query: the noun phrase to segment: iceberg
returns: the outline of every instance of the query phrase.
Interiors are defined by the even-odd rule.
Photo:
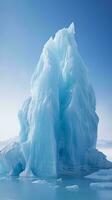
[[[5,146],[0,152],[0,174],[5,175],[5,174],[7,175],[18,176],[22,170],[23,171],[25,168],[25,160],[23,154],[21,150],[21,148],[20,143],[12,141],[14,142],[9,142],[11,143],[7,145],[9,146]]]
[[[49,183],[45,180],[36,180],[31,183],[35,184],[47,184]]]
[[[100,168],[112,167],[110,161],[105,167],[105,162],[101,162],[97,162],[97,158],[102,160],[102,155],[100,155],[96,149],[97,131],[98,123],[99,119],[96,113],[96,101],[94,91],[88,77],[88,71],[78,51],[77,44],[74,37],[75,31],[73,22],[68,28],[64,28],[56,33],[55,36],[50,38],[44,46],[42,53],[31,81],[31,92],[29,96],[23,104],[18,114],[21,128],[19,136],[19,141],[17,145],[19,147],[12,147],[11,152],[2,151],[0,157],[3,157],[0,160],[0,173],[5,172],[22,176],[32,176],[32,175],[40,177],[60,177],[64,175],[81,175]],[[95,159],[94,164],[90,159],[91,154]],[[9,162],[16,163],[9,167]],[[5,164],[3,167],[3,160],[4,159]],[[103,156],[103,161],[106,160]],[[101,163],[101,165],[97,164]]]
[[[98,170],[98,171],[86,176],[85,177],[85,178],[94,180],[99,181],[112,181],[112,169],[100,169],[102,170]]]
[[[72,185],[64,187],[69,191],[78,191],[79,190],[79,186],[77,185]]]
[[[102,190],[106,189],[110,190],[108,189],[112,190],[112,182],[98,182],[100,183],[97,182],[95,183],[91,183],[90,186],[91,188],[97,190],[98,189],[102,189]]]

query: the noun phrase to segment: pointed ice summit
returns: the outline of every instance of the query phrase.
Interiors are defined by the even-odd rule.
[[[58,31],[53,39],[52,36],[45,45],[41,55],[36,69],[33,75],[31,83],[31,93],[29,98],[24,103],[19,112],[19,116],[21,127],[20,136],[20,141],[11,145],[7,150],[2,150],[0,158],[0,172],[7,174],[28,176],[29,175],[34,175],[42,177],[69,175],[80,175],[87,174],[101,168],[108,168],[112,167],[111,163],[107,161],[104,155],[96,150],[97,131],[98,121],[98,117],[95,110],[96,108],[96,102],[94,92],[88,78],[88,72],[84,63],[79,54],[74,36],[75,31],[73,22],[69,27]]]

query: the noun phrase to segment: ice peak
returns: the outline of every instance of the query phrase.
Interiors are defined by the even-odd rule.
[[[74,34],[75,32],[75,27],[73,21],[68,28],[68,30],[69,32]]]
[[[95,97],[91,86],[88,79],[87,71],[78,51],[74,35],[75,30],[73,22],[69,27],[61,29],[56,33],[54,38],[51,37],[46,44],[45,44],[36,69],[33,76],[31,87],[32,92],[29,98],[24,103],[19,112],[19,117],[21,126],[20,135],[20,142],[19,146],[15,145],[8,155],[4,153],[3,158],[6,157],[5,163],[7,163],[6,167],[7,173],[12,172],[12,175],[17,175],[24,171],[22,174],[27,174],[27,176],[32,174],[40,177],[59,176],[73,173],[74,174],[82,174],[81,169],[89,164],[85,161],[88,156],[88,149],[94,149],[96,144],[98,119],[95,109]],[[4,158],[0,163],[0,173],[4,172]],[[16,162],[12,163],[12,159],[16,158]],[[95,153],[92,150],[91,154]],[[8,164],[9,168],[7,169]]]

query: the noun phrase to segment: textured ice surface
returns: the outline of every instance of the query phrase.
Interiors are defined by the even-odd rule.
[[[3,148],[0,154],[0,174],[5,174],[18,176],[22,170],[23,171],[25,168],[25,160],[23,154],[21,150],[21,146],[20,144],[16,142],[11,142],[13,143],[8,144],[8,146],[4,147],[4,150]]]
[[[79,190],[79,186],[77,185],[73,185],[69,186],[66,186],[66,189],[70,191],[78,191]]]
[[[62,182],[62,178],[58,178],[57,181],[58,182]]]
[[[88,150],[85,157],[86,162],[86,166],[88,163],[88,166],[93,166],[91,167],[97,170],[100,169],[104,168],[102,169],[107,169],[112,168],[112,163],[106,159],[106,156],[101,152],[96,149],[92,149],[92,148]]]
[[[29,145],[29,153],[26,152],[26,170],[31,171],[36,175],[43,176],[54,176],[65,173],[71,173],[79,168],[83,165],[86,151],[90,148],[95,148],[97,135],[97,130],[98,118],[95,112],[95,96],[91,85],[88,80],[88,75],[87,70],[78,52],[76,43],[74,37],[74,26],[72,23],[69,28],[65,28],[57,32],[54,38],[51,37],[45,45],[32,79],[31,90],[31,97],[26,100],[19,114],[19,117],[21,122],[21,130],[20,134],[21,142],[28,143]]]
[[[47,184],[49,183],[45,180],[36,180],[31,183],[36,184],[46,184],[47,182]]]
[[[106,181],[112,181],[112,169],[106,169],[104,170],[100,170],[97,172],[95,172],[85,177],[87,178],[95,180]]]
[[[87,173],[94,169],[98,169],[106,164],[96,160],[100,158],[97,150],[95,150],[96,146],[97,133],[98,117],[95,111],[96,109],[96,102],[93,89],[88,79],[88,72],[84,63],[79,54],[74,36],[74,24],[72,23],[68,28],[64,28],[56,33],[54,38],[51,37],[47,42],[44,47],[37,66],[32,78],[31,85],[31,93],[22,106],[19,112],[19,117],[21,126],[20,137],[20,142],[17,147],[13,147],[11,152],[7,154],[3,151],[1,156],[5,159],[6,168],[1,165],[1,172],[5,170],[10,173],[14,174],[22,172],[20,176],[30,176],[35,175],[41,177],[68,175],[81,175],[85,172]],[[15,164],[9,167],[10,162]],[[91,160],[89,154],[95,159]],[[103,158],[101,154],[101,160]]]
[[[96,183],[91,183],[90,186],[92,189],[111,189],[112,191],[112,182],[98,182]]]

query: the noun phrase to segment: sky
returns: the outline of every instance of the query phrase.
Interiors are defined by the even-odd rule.
[[[19,123],[17,115],[18,111],[24,100],[30,92],[30,80],[33,72],[36,66],[44,44],[52,34],[53,36],[58,29],[69,26],[71,22],[74,22],[76,31],[76,39],[79,51],[84,61],[88,68],[90,79],[94,88],[96,96],[97,110],[100,119],[98,131],[98,139],[112,139],[112,0],[0,0],[0,140],[4,140],[19,134]]]

